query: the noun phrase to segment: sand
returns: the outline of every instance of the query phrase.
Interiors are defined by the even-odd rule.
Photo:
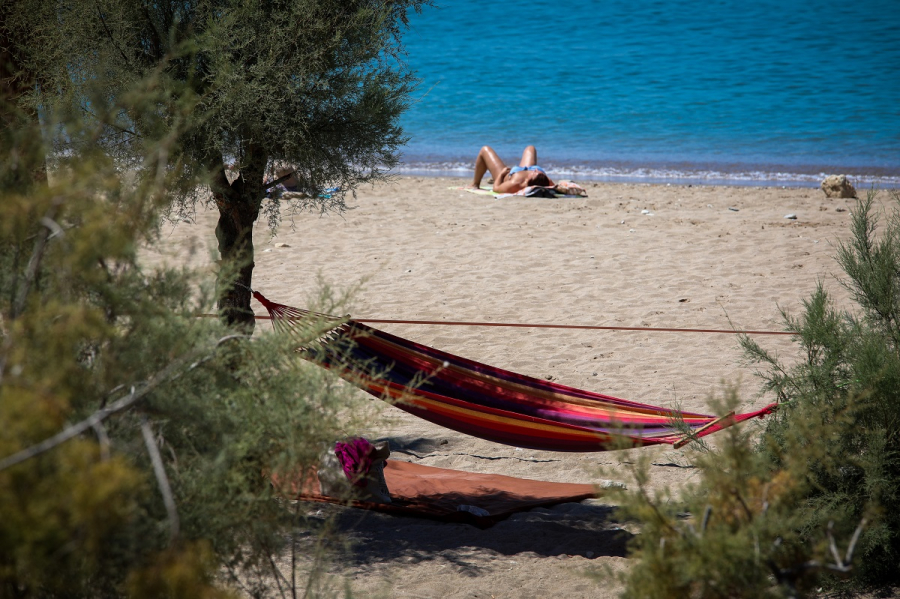
[[[257,224],[254,287],[274,301],[302,307],[317,291],[320,279],[337,288],[359,287],[346,311],[359,318],[405,319],[727,329],[782,330],[779,308],[798,314],[819,280],[841,306],[848,305],[848,293],[836,280],[835,242],[847,238],[853,200],[828,199],[817,189],[587,183],[588,199],[494,199],[448,188],[466,184],[464,179],[401,177],[391,183],[361,188],[345,215],[298,214],[284,220],[273,237],[264,223]],[[612,516],[609,503],[601,499],[520,514],[489,529],[400,518],[340,508],[339,524],[359,544],[334,567],[361,596],[426,597],[615,597],[615,585],[586,578],[583,572],[606,565],[617,571],[627,567],[626,534]],[[496,366],[632,400],[705,412],[709,395],[721,395],[726,385],[738,385],[746,411],[770,402],[758,394],[760,382],[743,362],[734,334],[604,331],[407,325],[378,325],[389,332]],[[615,476],[626,453],[573,454],[522,450],[467,437],[387,408],[385,419],[360,432],[372,439],[391,438],[397,458],[443,467],[553,481],[588,483]],[[161,244],[145,252],[147,261],[208,267],[216,214],[200,211],[194,222],[166,227]],[[653,485],[678,487],[692,478],[691,451],[651,447]],[[759,336],[760,344],[791,361],[797,350],[788,337]]]

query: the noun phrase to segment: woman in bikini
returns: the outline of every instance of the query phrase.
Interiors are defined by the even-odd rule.
[[[489,170],[494,179],[493,186],[493,191],[499,193],[515,193],[529,186],[537,186],[550,187],[554,185],[542,168],[536,165],[537,161],[536,149],[532,144],[524,149],[519,165],[511,168],[505,165],[493,149],[488,146],[483,146],[479,152],[475,162],[475,170],[473,182],[469,187],[478,189],[485,173]]]

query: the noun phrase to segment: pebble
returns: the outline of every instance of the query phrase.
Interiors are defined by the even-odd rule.
[[[280,242],[274,244],[274,247],[279,248],[287,248],[292,247],[287,244],[287,243]]]
[[[732,211],[737,212],[740,210],[734,207],[729,207],[728,210]]]
[[[843,207],[837,207],[835,210],[838,212],[843,212],[847,211],[847,209]]]
[[[790,213],[792,214],[788,214],[783,218],[793,220],[797,220],[797,218],[796,214]]]
[[[634,233],[635,231],[635,229],[631,229],[630,228],[629,233]]]
[[[648,215],[646,214],[650,214],[650,211],[646,209],[643,209],[641,212],[641,214]]]

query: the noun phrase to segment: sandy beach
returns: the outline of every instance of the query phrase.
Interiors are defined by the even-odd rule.
[[[322,281],[341,290],[359,285],[347,310],[356,318],[401,319],[715,329],[782,330],[779,307],[797,314],[820,280],[839,305],[847,305],[848,293],[836,280],[835,241],[847,238],[853,200],[829,199],[818,189],[586,183],[589,198],[494,198],[454,190],[468,181],[454,178],[400,177],[389,183],[359,189],[345,215],[287,214],[273,237],[263,221],[257,224],[254,287],[275,302],[306,306]],[[615,597],[615,586],[582,576],[590,568],[626,569],[625,545],[628,535],[612,517],[610,504],[600,499],[519,514],[484,531],[465,524],[446,524],[338,508],[340,527],[359,543],[334,568],[360,596],[421,597]],[[707,397],[739,384],[744,412],[772,401],[758,394],[759,381],[743,362],[735,335],[724,334],[406,325],[378,325],[380,328],[437,348],[514,371],[636,401],[707,413]],[[466,437],[386,407],[385,418],[360,433],[372,439],[390,439],[395,449],[392,458],[475,472],[490,472],[547,481],[590,483],[615,476],[622,454],[572,454],[523,450]],[[216,213],[200,210],[193,222],[165,226],[160,245],[145,251],[145,262],[211,266]],[[646,448],[652,455],[654,485],[678,487],[692,478],[690,449]],[[789,359],[797,353],[788,336],[759,336],[761,345]]]

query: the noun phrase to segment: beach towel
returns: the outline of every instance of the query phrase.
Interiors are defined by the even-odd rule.
[[[494,474],[474,473],[434,467],[392,459],[385,462],[384,475],[391,497],[391,503],[378,503],[343,499],[322,494],[317,478],[314,473],[297,473],[283,493],[304,501],[333,503],[402,516],[418,517],[453,522],[466,522],[485,529],[517,512],[569,502],[579,502],[589,498],[598,497],[602,490],[591,484],[560,483],[532,480]],[[276,476],[272,481],[279,487],[279,480]]]
[[[499,199],[518,197],[568,198],[587,197],[587,192],[583,188],[572,182],[564,181],[559,183],[557,191],[552,188],[539,186],[531,186],[519,191],[515,193],[497,193],[490,189],[482,188],[476,189],[468,187],[463,187],[455,186],[448,189],[489,196]]]
[[[510,195],[508,194],[499,194],[495,192],[490,189],[482,188],[476,189],[468,187],[452,186],[447,189],[453,190],[462,191],[479,195],[491,196],[496,198],[502,195]]]

